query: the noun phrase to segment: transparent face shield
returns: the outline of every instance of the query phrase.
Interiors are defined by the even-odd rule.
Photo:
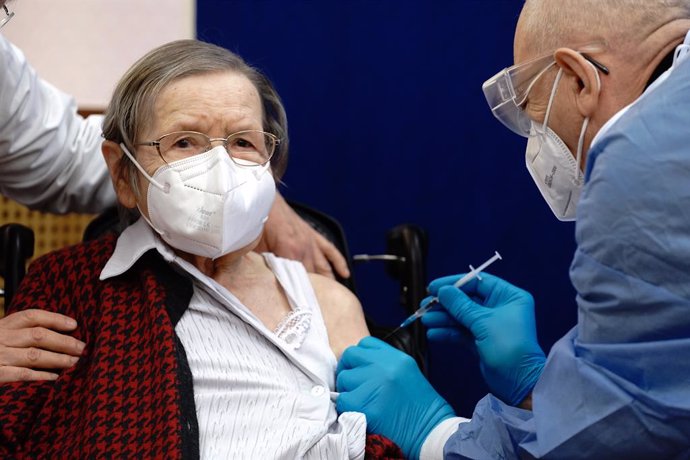
[[[545,72],[555,64],[553,54],[549,54],[502,70],[485,82],[482,87],[485,96],[494,116],[513,132],[524,137],[530,137],[531,121],[523,109],[523,105],[529,93],[533,86]]]
[[[529,94],[535,84],[555,63],[553,52],[504,69],[486,81],[482,86],[483,91],[490,108],[495,117],[508,128],[520,136],[530,137],[531,122],[524,110],[524,105]],[[576,47],[584,58],[605,74],[609,73],[608,69],[585,53],[602,51],[606,46],[604,42],[595,42],[587,45]]]

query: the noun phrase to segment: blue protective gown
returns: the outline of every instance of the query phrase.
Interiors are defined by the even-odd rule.
[[[585,186],[578,208],[576,230],[577,248],[569,276],[577,290],[578,325],[554,345],[550,353],[543,373],[533,393],[533,413],[508,406],[490,395],[477,404],[471,423],[463,424],[445,445],[446,458],[657,459],[690,459],[690,55],[677,62],[662,82],[650,89],[613,122],[604,128],[589,152]]]

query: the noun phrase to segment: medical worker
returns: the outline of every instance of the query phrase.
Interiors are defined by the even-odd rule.
[[[97,213],[116,203],[115,196],[101,151],[101,115],[83,118],[77,114],[75,100],[39,78],[19,50],[0,35],[0,193],[32,208],[58,213],[73,212]],[[71,367],[76,362],[86,344],[61,332],[68,332],[76,328],[75,320],[57,314],[39,310],[32,310],[0,318],[0,383],[21,380],[55,379],[58,374],[45,370]],[[269,216],[261,248],[285,257],[302,260],[308,270],[332,276],[331,263],[340,276],[349,276],[346,260],[332,244],[316,232],[293,211],[279,194]],[[5,27],[14,15],[3,0],[0,4],[0,28]]]
[[[423,318],[430,339],[454,343],[465,330],[470,330],[481,362],[481,371],[492,392],[478,403],[471,420],[460,419],[424,378],[411,358],[370,337],[345,351],[338,368],[338,411],[364,411],[369,430],[395,440],[410,458],[424,458],[687,459],[690,455],[690,0],[526,0],[517,25],[514,44],[515,64],[484,83],[484,92],[496,117],[512,130],[527,138],[526,165],[550,208],[559,220],[576,220],[577,248],[569,274],[577,292],[578,324],[552,347],[547,360],[536,340],[532,297],[527,292],[488,274],[458,290],[451,284],[458,276],[435,280],[429,287],[431,295],[438,296],[443,308]],[[438,216],[452,226],[457,208],[449,206],[447,215]]]

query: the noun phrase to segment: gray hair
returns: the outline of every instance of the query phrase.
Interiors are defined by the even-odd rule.
[[[585,44],[593,40],[605,40],[610,47],[624,48],[628,45],[639,43],[661,25],[674,19],[690,18],[690,0],[526,0],[521,17],[521,24],[530,36],[529,45],[534,54],[541,54],[549,52],[561,46],[571,46]]]
[[[246,77],[256,88],[262,104],[263,116],[263,130],[273,134],[281,140],[271,161],[271,169],[277,181],[286,169],[288,153],[288,138],[286,114],[279,96],[266,76],[257,69],[246,64],[241,57],[222,47],[196,40],[179,40],[161,46],[149,52],[135,63],[125,74],[116,86],[103,123],[103,135],[105,139],[124,145],[134,154],[138,135],[149,120],[153,119],[156,100],[161,91],[174,81],[190,76],[229,71],[236,72]],[[127,179],[130,183],[134,192],[138,193],[136,169],[132,162],[123,154],[119,170],[120,177]]]

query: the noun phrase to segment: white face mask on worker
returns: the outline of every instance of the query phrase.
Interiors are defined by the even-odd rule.
[[[571,221],[575,219],[576,210],[583,183],[583,176],[577,161],[563,141],[549,128],[534,122],[532,128],[537,134],[529,137],[526,152],[526,160],[527,168],[543,197],[556,217],[562,221]],[[583,130],[587,128],[585,123]]]
[[[240,166],[233,161],[223,146],[215,147],[207,152],[162,166],[151,176],[144,171],[124,145],[120,146],[150,183],[147,196],[148,224],[171,246],[185,252],[214,259],[247,246],[260,236],[275,198],[275,181],[268,170],[271,163],[261,166]]]
[[[562,221],[575,221],[577,206],[584,182],[584,178],[580,165],[582,157],[584,138],[589,122],[589,118],[585,118],[579,137],[577,150],[575,158],[568,147],[556,133],[547,126],[550,112],[558,84],[563,70],[559,70],[549,99],[544,125],[532,121],[531,131],[526,148],[526,162],[527,168],[543,197],[556,217]],[[597,80],[600,86],[598,73]]]

